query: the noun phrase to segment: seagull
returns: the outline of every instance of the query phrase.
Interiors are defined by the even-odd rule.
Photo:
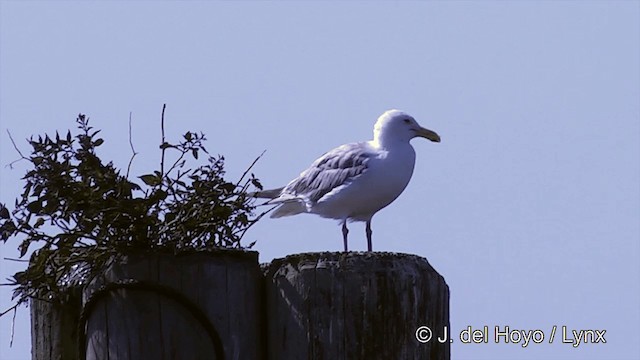
[[[372,234],[371,223],[373,215],[395,200],[407,186],[412,176],[416,154],[409,141],[416,137],[422,137],[435,142],[441,142],[437,132],[421,127],[413,117],[402,111],[394,109],[383,113],[375,122],[373,140],[342,145],[327,152],[316,160],[296,178],[291,181],[284,187],[252,193],[255,197],[271,199],[262,205],[278,205],[272,213],[270,218],[277,218],[304,213],[316,214],[322,217],[340,220],[345,252],[348,251],[348,233],[347,222],[366,222],[366,232],[368,251],[372,252]]]

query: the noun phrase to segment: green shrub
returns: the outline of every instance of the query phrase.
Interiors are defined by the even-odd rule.
[[[265,213],[254,215],[253,198],[247,194],[249,190],[262,189],[260,182],[249,172],[256,160],[236,183],[224,179],[224,156],[210,156],[203,144],[206,139],[202,133],[187,132],[176,145],[164,141],[164,129],[162,136],[160,169],[131,181],[127,172],[124,176],[111,162],[105,164],[95,151],[104,142],[90,125],[88,117],[80,114],[77,119],[79,133],[32,138],[28,141],[32,149],[29,156],[19,155],[32,166],[24,177],[24,190],[15,202],[15,208],[10,212],[5,204],[0,204],[0,239],[6,243],[9,238],[20,238],[19,250],[21,259],[27,254],[29,248],[34,248],[27,269],[16,273],[7,284],[15,287],[14,294],[18,305],[33,297],[55,301],[62,299],[65,286],[73,279],[89,280],[121,255],[133,251],[198,251],[219,248],[251,248],[254,243],[244,246],[241,240],[246,231]],[[206,163],[190,169],[186,163],[198,160],[202,154],[206,155]],[[169,164],[165,164],[165,153],[174,153],[176,160]]]

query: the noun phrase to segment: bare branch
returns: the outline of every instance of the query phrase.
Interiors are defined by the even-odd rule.
[[[161,117],[161,157],[160,172],[160,176],[164,178],[164,163],[166,147],[164,124],[165,114],[166,104],[163,104],[162,112]]]
[[[185,162],[183,159],[186,154],[186,152],[182,151],[181,155],[179,157],[172,165],[167,172],[167,175],[171,173],[176,167],[180,167],[184,166]]]
[[[134,158],[138,153],[135,151],[132,140],[132,114],[130,111],[128,124],[129,126],[129,143],[132,151],[132,155],[129,161],[129,163],[127,169],[126,178],[128,179],[129,177],[130,169]]]
[[[5,165],[11,169],[13,169],[13,164],[22,160],[29,160],[29,158],[25,157],[19,149],[16,144],[9,130],[8,129],[6,130],[10,139],[12,143],[14,148],[20,156],[20,159],[15,160],[10,163],[7,165]]]
[[[241,239],[243,238],[245,233],[257,222],[263,217],[278,207],[277,205],[261,213],[256,217],[250,221],[248,225],[243,229],[241,230],[239,238]]]
[[[13,310],[17,309],[18,306],[22,304],[19,302],[18,302],[11,307],[4,311],[0,313],[0,317],[4,316],[4,315]],[[11,284],[5,284],[8,285],[13,285]],[[5,285],[4,283],[3,285]]]
[[[11,333],[10,342],[10,346],[11,348],[13,343],[15,331],[15,321],[17,312],[17,308],[14,308],[12,320]]]
[[[261,157],[265,154],[266,150],[263,150],[263,151],[251,164],[244,172],[238,181],[236,185],[237,186],[241,183],[244,178],[249,172]]]

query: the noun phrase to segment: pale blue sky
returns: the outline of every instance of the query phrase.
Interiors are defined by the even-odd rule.
[[[526,349],[517,344],[452,344],[453,359],[640,359],[640,71],[640,1],[578,1],[334,2],[76,2],[0,1],[0,201],[11,204],[21,189],[25,163],[10,171],[5,165],[16,158],[5,131],[9,128],[24,150],[26,136],[71,128],[78,112],[89,115],[106,140],[100,155],[125,169],[130,155],[126,130],[129,111],[133,113],[133,137],[138,153],[132,171],[141,175],[158,164],[159,118],[162,103],[167,103],[167,132],[175,139],[187,130],[202,130],[209,136],[208,149],[226,155],[229,178],[237,178],[255,156],[268,150],[254,171],[267,187],[282,186],[324,152],[342,143],[369,139],[376,116],[390,108],[401,108],[441,135],[442,144],[413,140],[418,159],[412,181],[400,198],[373,218],[374,250],[414,253],[425,257],[445,278],[451,289],[451,325],[456,336],[469,325],[543,330],[548,337],[553,324],[574,329],[606,329],[606,344],[530,344]],[[263,262],[297,252],[341,250],[341,231],[334,221],[303,215],[291,218],[261,221],[247,235],[247,242],[255,240]],[[24,308],[17,315],[14,346],[9,348],[11,317],[0,318],[0,360],[30,358],[29,312]],[[364,225],[352,224],[350,246],[356,250],[366,249]],[[23,265],[0,260],[0,278],[6,279]],[[0,246],[1,257],[17,257],[17,240]],[[10,307],[10,288],[0,288],[0,309]]]

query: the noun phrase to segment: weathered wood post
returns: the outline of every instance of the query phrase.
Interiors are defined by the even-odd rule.
[[[81,310],[81,287],[73,287],[67,290],[65,301],[49,301],[34,299],[30,300],[31,323],[32,360],[76,360],[78,355],[77,353],[78,345],[77,340],[78,330],[78,322]]]
[[[80,337],[81,358],[86,353],[86,359],[120,359],[262,359],[264,354],[263,283],[257,252],[234,250],[216,250],[209,252],[197,252],[181,255],[150,253],[126,256],[122,262],[115,263],[99,278],[89,284],[84,292],[84,310],[81,323],[86,320],[86,326],[81,326]]]
[[[448,339],[442,343],[437,340],[449,326],[449,289],[443,278],[430,265],[426,259],[414,255],[387,253],[306,253],[275,260],[265,267],[268,325],[268,360],[305,359],[450,359],[450,344]],[[416,330],[422,326],[426,326],[433,330],[432,338],[427,342],[421,342],[416,339]],[[427,336],[424,331],[417,336]]]

